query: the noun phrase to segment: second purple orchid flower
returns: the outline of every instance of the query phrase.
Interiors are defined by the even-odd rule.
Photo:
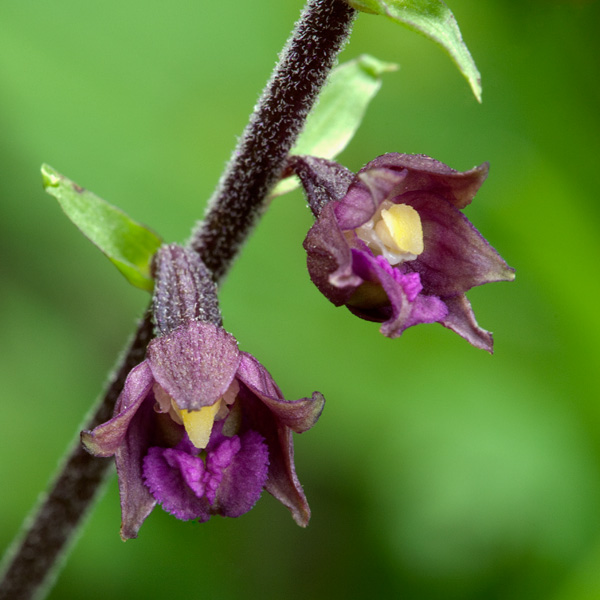
[[[391,338],[399,337],[405,329],[416,324],[437,322],[459,334],[476,347],[492,352],[493,336],[478,325],[465,292],[471,288],[489,282],[514,280],[514,272],[461,212],[472,200],[488,173],[488,165],[484,164],[465,172],[459,172],[426,155],[384,154],[370,162],[355,175],[343,166],[328,160],[307,156],[291,157],[288,168],[299,176],[316,219],[305,240],[310,277],[322,293],[337,306],[344,305],[360,318],[382,323],[380,332]]]
[[[239,350],[235,338],[222,328],[214,284],[209,273],[195,252],[175,245],[161,247],[155,258],[156,281],[153,304],[157,336],[148,346],[146,359],[129,373],[111,420],[82,435],[82,442],[88,451],[98,456],[114,456],[118,472],[122,514],[121,537],[125,539],[136,537],[140,527],[157,503],[179,519],[206,521],[213,515],[237,517],[251,510],[265,488],[285,505],[299,525],[306,526],[310,517],[309,507],[295,471],[292,432],[302,433],[315,424],[323,409],[324,399],[317,391],[309,398],[287,401],[267,371],[253,356]]]

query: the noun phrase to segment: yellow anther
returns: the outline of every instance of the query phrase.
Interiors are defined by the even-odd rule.
[[[375,231],[380,240],[393,252],[399,252],[411,254],[416,256],[422,253],[424,248],[423,239],[423,231],[420,217],[417,211],[411,206],[404,204],[394,204],[387,209],[381,210],[381,219],[375,225]]]
[[[183,424],[190,439],[194,446],[199,449],[203,449],[207,446],[211,433],[215,418],[224,400],[220,399],[214,404],[210,406],[206,406],[196,411],[180,410],[179,413],[182,419]]]

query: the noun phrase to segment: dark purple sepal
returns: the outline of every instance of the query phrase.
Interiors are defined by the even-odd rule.
[[[118,448],[123,442],[131,422],[144,400],[150,392],[154,381],[148,362],[145,361],[133,368],[127,377],[124,388],[117,401],[113,418],[91,431],[86,430],[81,433],[81,440],[85,449],[95,456],[106,457],[114,455]]]
[[[415,155],[395,153],[388,153],[378,157],[364,166],[359,172],[359,176],[370,170],[387,169],[396,172],[405,172],[403,187],[403,192],[418,191],[438,193],[447,199],[455,206],[460,209],[466,207],[472,200],[487,177],[489,170],[489,166],[487,162],[463,172],[458,171],[426,155],[419,154]]]
[[[450,329],[461,336],[474,346],[487,351],[493,355],[493,337],[491,333],[485,330],[478,325],[471,307],[470,303],[464,294],[455,297],[443,299],[449,310],[448,316],[439,322],[444,326]]]
[[[129,425],[124,439],[115,453],[115,462],[118,476],[122,518],[121,531],[121,538],[125,540],[137,537],[139,529],[156,504],[155,500],[144,483],[142,466],[144,458],[149,448],[156,445],[177,445],[182,435],[182,427],[174,423],[167,415],[156,413],[154,409],[155,401],[151,392],[140,405]]]
[[[246,386],[242,383],[238,397],[242,411],[242,429],[257,431],[263,437],[268,448],[269,458],[268,476],[264,488],[291,511],[292,516],[298,525],[303,527],[307,526],[310,518],[310,509],[301,485],[296,474],[294,462],[294,449],[291,429],[281,423],[262,400]]]
[[[273,439],[270,448],[274,448],[270,455],[269,475],[264,488],[280,502],[289,509],[295,522],[302,527],[306,527],[310,521],[311,511],[301,484],[296,473],[294,459],[294,448],[292,436],[292,431],[288,428],[278,427],[277,431],[276,446]]]
[[[297,433],[301,433],[313,427],[321,415],[325,401],[323,395],[318,392],[314,392],[311,398],[304,398],[293,401],[286,400],[270,374],[261,363],[248,353],[242,352],[240,365],[237,375],[238,380],[246,385],[250,391],[256,395],[269,409],[275,416],[279,423],[290,428]]]
[[[212,324],[198,321],[191,321],[167,335],[153,340],[148,346],[147,359],[155,379],[161,386],[176,402],[179,409],[195,410],[212,405],[222,397],[234,379],[240,360],[240,355],[235,338],[223,329]]]
[[[328,203],[343,198],[354,176],[352,172],[340,164],[326,159],[310,156],[293,156],[288,157],[288,166],[299,178],[306,193],[308,203],[315,217],[319,216],[323,207]]]
[[[300,433],[312,427],[318,419],[323,409],[324,397],[316,391],[312,397],[293,401],[286,401],[278,387],[266,369],[252,356],[243,352],[237,380],[242,384],[240,389],[239,400],[243,413],[243,427],[257,431],[265,438],[269,451],[269,466],[268,477],[265,486],[269,492],[290,510],[295,521],[304,528],[310,519],[310,510],[304,493],[295,471],[292,431]]]
[[[153,441],[155,416],[152,401],[148,402],[143,402],[130,423],[125,438],[115,453],[115,462],[118,476],[121,511],[121,522],[120,535],[123,540],[136,538],[140,527],[156,505],[156,501],[149,492],[143,481],[142,464],[143,458]]]
[[[496,281],[509,281],[514,279],[514,272],[464,215],[447,200],[436,194],[417,191],[405,193],[392,199],[393,203],[410,205],[418,212],[422,223],[425,250],[417,259],[406,264],[409,268],[419,273],[425,293],[444,297],[462,294],[473,287]]]
[[[177,444],[179,426],[174,424],[168,416],[157,414],[154,410],[154,397],[151,390],[154,380],[147,361],[144,361],[130,372],[115,407],[115,416],[108,422],[98,426],[92,431],[82,431],[82,443],[87,450],[98,456],[114,456],[118,476],[122,518],[121,536],[124,540],[137,537],[137,533],[143,522],[157,503],[143,483],[142,462],[148,448],[159,441]]]
[[[334,305],[339,306],[345,305],[362,281],[352,270],[352,254],[347,241],[336,219],[334,210],[336,202],[326,205],[306,236],[303,245],[307,253],[307,265],[310,278],[317,287]]]

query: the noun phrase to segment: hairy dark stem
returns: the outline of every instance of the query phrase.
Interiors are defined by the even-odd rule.
[[[316,99],[344,43],[348,37],[356,11],[342,0],[311,0],[306,7],[281,55],[280,60],[257,105],[248,125],[212,198],[204,221],[200,222],[190,241],[191,246],[198,251],[218,283],[225,275],[237,253],[263,210],[266,196],[281,175],[286,157],[295,142]]]
[[[51,582],[48,577],[53,573],[55,565],[65,551],[113,464],[111,459],[94,457],[82,448],[78,437],[68,452],[67,456],[47,494],[42,500],[34,517],[9,551],[0,586],[0,600],[27,600],[41,595]],[[111,380],[105,394],[86,424],[86,428],[91,428],[111,418],[115,403],[122,389],[127,374],[133,367],[144,359],[146,347],[152,336],[152,325],[148,312],[138,328]]]
[[[309,0],[305,9],[258,104],[211,201],[204,221],[199,223],[189,244],[197,251],[218,282],[223,278],[263,209],[266,196],[279,177],[287,155],[304,124],[306,117],[327,77],[343,44],[347,38],[356,12],[342,0]],[[0,600],[26,600],[40,596],[48,587],[56,566],[94,499],[112,464],[112,460],[95,457],[85,452],[77,442],[70,451],[48,494],[6,557],[0,587]],[[152,336],[150,317],[146,315],[118,366],[105,395],[84,428],[91,429],[110,418],[128,372],[144,358],[146,347]]]

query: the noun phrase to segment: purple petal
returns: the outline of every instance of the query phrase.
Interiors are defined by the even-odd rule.
[[[209,507],[206,499],[202,497],[204,486],[201,480],[205,472],[205,466],[202,459],[192,455],[180,448],[167,448],[151,447],[143,460],[143,472],[146,485],[152,495],[162,506],[164,510],[182,520],[199,519],[206,522],[210,517]]]
[[[301,484],[296,474],[294,460],[294,450],[292,432],[289,428],[278,428],[277,445],[269,443],[269,453],[270,461],[268,478],[264,488],[280,502],[289,509],[296,523],[302,527],[306,527],[310,521],[311,512]],[[277,451],[272,451],[272,447],[276,447]]]
[[[280,423],[299,433],[306,431],[314,425],[320,416],[324,406],[325,398],[318,392],[314,392],[311,398],[304,398],[293,401],[287,401],[267,370],[250,354],[242,352],[242,357],[237,376],[238,380],[244,383],[254,395],[266,405]]]
[[[123,390],[117,401],[115,409],[115,415],[112,419],[90,431],[83,431],[81,435],[82,444],[88,452],[97,456],[106,457],[114,454],[124,439],[131,422],[142,403],[151,391],[154,380],[148,362],[144,361],[131,370],[126,379]]]
[[[334,203],[330,203],[324,207],[319,217],[309,231],[303,245],[307,253],[307,266],[311,279],[320,291],[336,306],[344,305],[348,300],[362,280],[354,274],[352,267],[352,254],[346,238],[340,228],[334,213]]]
[[[459,209],[463,208],[471,202],[480,187],[487,177],[489,167],[488,162],[464,172],[456,171],[443,163],[425,155],[414,155],[394,153],[389,153],[376,158],[359,171],[359,175],[374,169],[387,169],[398,172],[406,171],[406,177],[403,184],[403,193],[416,190],[434,192],[443,196]]]
[[[240,362],[240,355],[235,338],[219,327],[210,323],[191,321],[167,335],[153,340],[148,347],[148,362],[155,378],[168,394],[174,398],[180,409],[195,410],[212,405],[221,398],[232,382]]]
[[[211,510],[225,517],[237,517],[249,511],[259,499],[268,476],[269,454],[267,446],[263,437],[255,431],[247,431],[240,436],[235,436],[222,442],[216,450],[209,455],[207,462],[208,469],[219,473],[219,484],[216,490],[216,501]]]
[[[153,438],[155,422],[158,416],[154,411],[152,397],[146,402],[142,404],[129,424],[126,434],[115,454],[115,460],[118,477],[122,518],[121,530],[120,534],[123,540],[135,538],[142,524],[157,503],[144,484],[142,471],[143,459]]]
[[[397,203],[405,203],[415,208],[421,217],[424,239],[424,252],[414,261],[407,264],[407,268],[412,269],[420,273],[425,293],[442,297],[460,294],[475,286],[490,282],[514,279],[514,272],[460,211],[445,199],[437,195],[419,192],[410,192],[393,199]]]
[[[354,298],[354,303],[347,306],[353,313],[365,319],[383,322],[380,333],[392,338],[399,337],[406,328],[419,324],[436,322],[446,317],[448,311],[443,301],[437,297],[421,294],[422,287],[417,273],[403,273],[399,269],[391,267],[384,257],[374,257],[370,251],[353,249],[354,269],[366,281],[380,285],[385,293],[386,300],[384,304],[378,304],[362,306]],[[362,292],[359,287],[358,293]]]
[[[461,336],[474,346],[487,351],[493,354],[493,338],[491,333],[479,327],[477,323],[469,302],[463,294],[452,298],[445,298],[444,300],[449,309],[449,315],[439,323],[455,332]]]
[[[335,214],[340,227],[344,231],[353,230],[367,222],[374,214],[381,203],[392,195],[400,193],[404,190],[404,182],[407,172],[403,171],[398,172],[388,169],[373,169],[368,171],[362,170],[349,188],[346,196],[335,207]]]

